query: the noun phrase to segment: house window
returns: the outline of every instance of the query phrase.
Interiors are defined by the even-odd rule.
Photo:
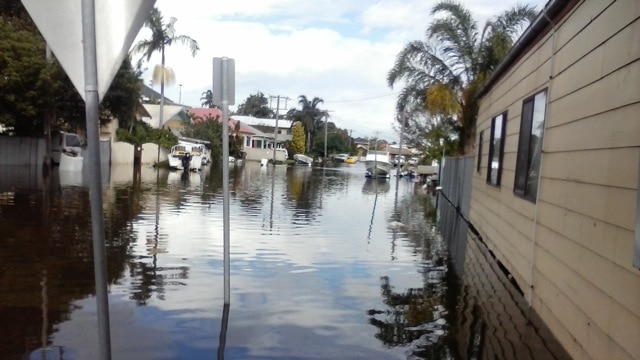
[[[482,151],[483,151],[484,131],[484,130],[479,133],[478,148],[477,167],[477,173],[480,173],[481,171]]]
[[[504,151],[505,137],[505,130],[507,113],[505,112],[493,118],[491,124],[491,130],[489,148],[489,162],[487,172],[487,183],[491,185],[498,186],[500,185],[503,163],[502,165]]]
[[[524,100],[523,103],[516,165],[514,193],[534,202],[536,201],[537,194],[539,183],[539,175],[542,152],[542,146],[545,118],[547,90],[544,90]]]

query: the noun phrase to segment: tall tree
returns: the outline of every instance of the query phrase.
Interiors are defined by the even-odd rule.
[[[287,117],[294,121],[300,121],[304,126],[307,136],[306,144],[307,146],[307,152],[309,152],[312,147],[313,138],[319,129],[320,130],[324,124],[323,119],[328,116],[328,112],[325,110],[321,110],[318,106],[324,102],[322,98],[314,97],[311,101],[304,95],[300,95],[298,103],[301,109],[292,109],[288,112]]]
[[[396,57],[396,62],[387,75],[388,84],[392,87],[400,80],[404,80],[405,86],[400,93],[397,102],[397,113],[427,110],[432,116],[443,118],[452,117],[456,120],[456,131],[458,139],[458,152],[465,153],[473,141],[478,110],[477,94],[493,71],[510,49],[522,29],[534,19],[537,13],[531,5],[518,5],[487,21],[480,32],[477,24],[469,10],[456,1],[446,0],[436,4],[431,11],[432,15],[437,16],[428,27],[426,33],[427,41],[413,41],[407,44]]]
[[[289,150],[290,155],[296,155],[294,154],[304,153],[305,149],[305,133],[303,125],[300,121],[295,121],[292,126],[292,138]]]
[[[213,99],[213,94],[211,90],[206,90],[208,91],[203,92],[200,100],[203,107],[212,108],[217,108],[218,106],[214,104]]]
[[[165,99],[164,94],[165,82],[172,83],[174,80],[173,75],[173,71],[165,66],[165,48],[177,43],[181,43],[189,47],[192,55],[194,57],[199,49],[197,41],[186,35],[176,35],[174,25],[177,19],[172,16],[166,24],[162,15],[158,9],[154,7],[151,12],[149,17],[145,23],[146,27],[151,30],[151,38],[144,39],[135,44],[131,51],[132,54],[142,54],[143,56],[140,60],[146,58],[147,63],[155,52],[160,52],[161,56],[161,65],[154,68],[154,83],[159,81],[161,91],[159,123],[162,125],[164,103]]]
[[[268,98],[261,92],[256,93],[258,94],[252,94],[241,104],[239,106],[237,110],[237,115],[245,115],[252,116],[260,118],[273,118],[275,115],[274,111],[268,106],[269,102]]]

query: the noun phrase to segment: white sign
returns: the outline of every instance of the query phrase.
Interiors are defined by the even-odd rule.
[[[99,99],[102,100],[139,30],[148,17],[156,0],[95,0],[96,47],[97,59],[98,91]],[[81,0],[22,0],[23,4],[75,87],[84,100],[85,93],[84,68],[84,59],[82,39],[82,23]]]

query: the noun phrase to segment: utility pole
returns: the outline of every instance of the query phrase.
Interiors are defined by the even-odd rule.
[[[396,177],[399,177],[401,166],[401,161],[403,154],[403,133],[406,121],[406,117],[407,117],[406,113],[403,112],[400,114],[401,120],[400,138],[399,145],[399,158],[393,160],[396,162],[397,168]]]
[[[327,150],[327,131],[328,125],[329,113],[334,111],[328,110],[327,110],[325,115],[324,134],[324,162],[326,162],[328,157]]]
[[[352,131],[354,131],[350,129],[349,132],[349,151],[351,151],[352,145]]]
[[[285,102],[285,107],[282,109],[286,109],[286,103],[288,99],[290,98],[278,95],[276,96],[270,96],[270,100],[274,98],[276,98],[276,103],[275,120],[276,118],[274,133],[273,155],[273,162],[274,166],[276,165],[277,143],[279,112],[280,101],[281,97]]]

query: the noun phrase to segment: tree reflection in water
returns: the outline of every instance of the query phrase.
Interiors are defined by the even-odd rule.
[[[382,276],[381,293],[387,309],[383,310],[372,309],[368,311],[370,324],[378,328],[378,332],[375,336],[387,347],[408,346],[414,355],[431,359],[447,359],[452,357],[445,344],[445,336],[448,330],[447,326],[448,322],[446,318],[447,312],[442,304],[444,300],[444,287],[432,283],[422,288],[410,288],[402,292],[395,292],[388,276]],[[443,275],[446,271],[445,267],[428,265],[424,270],[430,273],[439,273]]]

